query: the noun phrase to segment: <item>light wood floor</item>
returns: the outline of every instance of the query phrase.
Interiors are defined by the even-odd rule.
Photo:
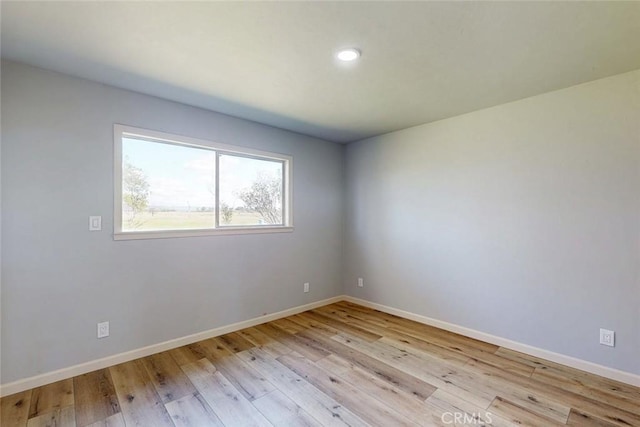
[[[640,389],[553,363],[349,303],[342,302],[265,324],[6,397],[1,400],[1,427],[18,426],[242,426],[374,425],[379,426],[423,425],[448,426],[454,425],[533,426],[640,426]]]

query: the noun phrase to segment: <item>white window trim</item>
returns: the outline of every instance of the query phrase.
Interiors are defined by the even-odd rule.
[[[114,240],[127,240],[189,237],[240,234],[253,234],[290,232],[294,230],[292,206],[293,184],[292,180],[293,158],[288,155],[239,146],[218,143],[206,140],[118,124],[114,124],[114,232],[113,236]],[[216,150],[216,164],[219,153],[236,154],[242,156],[253,156],[281,161],[284,167],[284,190],[283,217],[284,225],[234,226],[225,226],[216,228],[181,230],[122,231],[122,136],[129,136],[144,139],[158,140],[182,146],[191,146],[195,148]],[[216,223],[217,221],[217,207],[216,205]]]

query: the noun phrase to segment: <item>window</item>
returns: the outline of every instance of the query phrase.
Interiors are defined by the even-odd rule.
[[[237,233],[279,232],[292,230],[291,201],[291,180],[292,158],[284,155],[238,147],[119,125],[114,125],[115,151],[115,189],[114,236],[115,240],[150,238],[180,237]]]

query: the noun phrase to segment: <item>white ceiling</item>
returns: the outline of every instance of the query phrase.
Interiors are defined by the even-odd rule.
[[[346,142],[452,116],[600,78],[640,68],[640,2],[214,2],[1,2],[1,44],[2,57],[308,134],[333,141]],[[364,52],[358,64],[338,64],[332,55],[339,47],[357,46]]]

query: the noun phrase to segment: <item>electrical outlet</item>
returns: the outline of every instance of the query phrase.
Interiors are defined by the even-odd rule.
[[[304,292],[307,293],[309,292],[309,289],[310,285],[307,281],[307,283],[304,283]]]
[[[610,330],[602,329],[600,329],[600,344],[613,347],[615,346],[615,332]]]
[[[104,338],[109,336],[109,323],[108,321],[106,322],[102,322],[97,324],[97,338]]]
[[[359,277],[358,280],[357,284],[359,288],[360,287],[363,287],[363,278]]]

